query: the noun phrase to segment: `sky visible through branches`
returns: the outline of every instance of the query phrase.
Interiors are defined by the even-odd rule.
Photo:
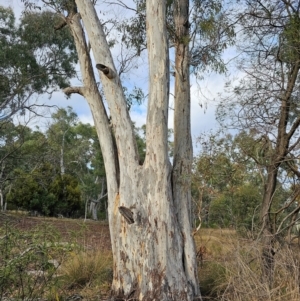
[[[191,108],[192,136],[194,143],[194,150],[197,152],[196,138],[205,132],[211,131],[217,128],[218,124],[215,118],[215,111],[218,101],[218,94],[223,91],[226,78],[226,74],[220,74],[211,73],[209,74],[203,74],[203,80],[196,80],[193,76],[191,79]],[[65,108],[70,105],[78,115],[81,122],[93,124],[93,119],[87,103],[80,95],[75,94],[68,100],[61,91],[53,92],[51,99],[49,99],[49,95],[43,95],[38,97],[37,102]],[[147,95],[148,85],[148,80],[147,63],[147,53],[142,53],[141,57],[136,62],[132,64],[128,72],[122,75],[122,83],[130,92],[135,86],[143,90],[145,95]],[[129,17],[132,12],[118,5],[109,5],[106,0],[97,1],[96,10],[100,15],[100,20],[120,17],[125,18]],[[137,127],[141,127],[146,121],[147,102],[145,102],[140,105],[135,105],[131,107],[131,116]],[[0,5],[6,7],[11,7],[15,14],[17,20],[20,16],[24,8],[20,0],[0,0]],[[121,59],[130,52],[119,45],[117,45],[111,49],[118,70]],[[169,124],[169,128],[173,128],[173,112],[172,108],[173,102],[173,80],[171,77]],[[230,60],[235,54],[233,49],[230,48],[225,51],[223,56],[225,62]],[[72,80],[72,85],[80,85],[80,74],[78,65],[78,77]],[[134,7],[132,0],[124,0],[123,2],[130,7]],[[113,31],[110,33],[115,34],[115,38],[119,39]],[[170,56],[172,59],[172,49]]]

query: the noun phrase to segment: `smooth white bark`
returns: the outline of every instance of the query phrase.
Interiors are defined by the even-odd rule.
[[[90,104],[101,146],[107,175],[108,197],[108,211],[114,262],[114,276],[112,286],[112,296],[129,299],[170,301],[181,300],[193,300],[198,291],[194,283],[193,271],[187,271],[189,261],[184,257],[191,255],[192,247],[184,245],[190,243],[189,234],[182,231],[190,231],[188,218],[183,219],[178,215],[177,204],[173,199],[174,190],[172,188],[172,168],[168,158],[167,140],[169,72],[168,46],[165,19],[165,1],[147,0],[147,38],[150,68],[150,77],[146,141],[147,139],[146,157],[143,166],[139,166],[134,133],[127,109],[122,87],[114,66],[102,27],[91,1],[75,0],[90,42],[100,75],[101,81],[112,119],[117,148],[115,149],[105,110],[100,95],[95,87],[88,53],[82,29],[77,14],[69,23],[75,40],[84,81],[84,86],[80,91]],[[187,227],[181,224],[187,222]]]
[[[131,174],[138,164],[138,156],[136,147],[135,138],[127,107],[125,98],[119,76],[118,76],[102,26],[91,1],[83,1],[77,0],[76,3],[83,20],[84,26],[90,41],[96,63],[104,66],[114,73],[114,78],[109,78],[101,71],[99,71],[102,86],[109,108],[115,133],[115,137],[118,149],[118,157],[120,164],[120,174],[130,172]]]

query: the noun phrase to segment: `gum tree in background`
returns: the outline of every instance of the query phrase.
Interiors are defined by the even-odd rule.
[[[57,17],[54,13],[48,12],[39,13],[23,14],[17,24],[14,13],[11,8],[0,7],[0,130],[1,134],[0,169],[0,196],[1,210],[5,209],[5,194],[13,177],[13,172],[16,166],[28,168],[31,156],[25,152],[31,149],[27,140],[32,140],[31,130],[24,125],[24,121],[31,123],[40,106],[34,101],[36,96],[45,93],[49,93],[69,85],[69,79],[75,75],[75,65],[77,57],[72,37],[69,31],[65,29],[57,33],[49,26]],[[17,124],[17,114],[22,116],[23,123]],[[23,116],[27,110],[34,114]],[[40,161],[40,157],[36,156],[36,162]]]
[[[11,9],[0,6],[0,115],[0,120],[8,119],[18,112],[24,114],[26,110],[35,112],[38,106],[31,99],[36,95],[46,93],[50,93],[58,89],[63,88],[69,85],[69,79],[75,75],[75,71],[74,64],[78,61],[71,34],[65,29],[56,34],[54,29],[47,25],[55,22],[56,15],[50,12],[24,14],[21,18],[19,24],[16,24],[14,14]],[[33,36],[33,32],[38,33]]]

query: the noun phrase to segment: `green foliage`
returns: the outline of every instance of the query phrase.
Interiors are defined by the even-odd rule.
[[[251,231],[253,227],[257,226],[259,207],[262,197],[261,192],[261,188],[249,184],[245,184],[238,187],[234,193],[230,194],[225,193],[216,198],[212,200],[210,207],[209,216],[210,224],[215,226],[222,227],[233,227],[241,231]]]
[[[245,145],[251,150],[255,144],[255,140],[251,139],[243,133],[234,137],[227,135],[223,137],[217,134],[202,138],[202,151],[198,158],[195,159],[192,186],[192,193],[195,200],[201,200],[204,211],[208,211],[208,225],[216,227],[233,227],[239,230],[252,230],[252,222],[256,223],[258,215],[258,208],[262,198],[263,186],[261,179],[261,175],[255,164],[245,154]]]
[[[72,175],[65,174],[64,176],[57,175],[55,169],[49,164],[44,164],[33,172],[29,174],[19,169],[14,170],[15,179],[11,188],[7,195],[8,209],[16,207],[31,211],[36,211],[44,215],[56,216],[58,214],[62,214],[68,216],[78,216],[83,209],[83,205],[81,201],[81,194],[78,182]]]
[[[192,183],[192,195],[195,202],[202,206],[202,218],[207,226],[216,227],[233,227],[243,234],[256,233],[260,226],[261,203],[262,203],[265,185],[268,179],[267,169],[274,155],[276,154],[268,135],[257,139],[257,131],[251,130],[249,131],[242,131],[234,137],[230,135],[223,136],[219,134],[213,134],[201,138],[202,147],[200,155],[195,159],[194,163]],[[286,227],[282,233],[286,233],[290,220],[287,215],[297,208],[297,204],[293,204],[297,198],[298,188],[292,184],[297,181],[290,169],[290,165],[283,162],[278,171],[277,187],[272,196],[272,203],[270,207],[269,217],[272,225],[277,228],[282,222],[281,230]],[[292,159],[291,164],[296,164]],[[286,205],[290,202],[289,206]]]
[[[246,183],[238,189],[234,196],[233,210],[237,225],[239,230],[252,230],[252,227],[256,227],[258,224],[258,218],[259,210],[262,198],[263,197],[262,192],[262,188],[254,185]]]
[[[226,72],[226,67],[221,56],[223,52],[228,46],[233,45],[235,37],[234,27],[232,25],[232,14],[230,17],[230,3],[219,0],[209,1],[211,0],[192,0],[190,6],[191,7],[189,25],[191,34],[187,37],[182,37],[181,43],[190,44],[191,48],[190,63],[193,72],[199,77],[204,70],[211,70],[219,72]],[[121,40],[127,47],[135,50],[138,57],[142,51],[146,49],[146,0],[135,0],[136,8],[136,12],[134,16],[117,24],[117,28],[121,35]],[[167,0],[167,27],[171,46],[178,41],[175,32],[175,27],[173,15],[175,2],[172,0]]]
[[[104,162],[95,128],[88,124],[78,123],[78,115],[70,108],[60,109],[52,115],[52,121],[45,133],[38,130],[34,131],[25,126],[16,125],[12,122],[4,121],[0,124],[0,159],[2,159],[2,175],[0,185],[9,209],[21,208],[30,211],[35,211],[46,216],[55,216],[59,214],[66,216],[78,217],[84,215],[84,201],[97,198],[103,188],[103,195],[106,188]],[[101,210],[105,210],[104,206]]]
[[[26,104],[31,96],[35,93],[39,94],[52,91],[69,85],[69,79],[75,75],[75,64],[77,61],[77,56],[71,35],[67,29],[64,29],[56,32],[54,29],[54,24],[59,18],[51,12],[47,11],[40,13],[27,13],[23,15],[19,23],[16,25],[13,11],[9,8],[5,8],[1,6],[0,12],[0,97],[1,119],[10,117],[19,110],[24,110]]]
[[[201,77],[201,72],[205,70],[211,70],[222,73],[226,71],[226,67],[223,61],[222,56],[223,51],[228,47],[233,45],[235,41],[235,33],[233,23],[234,14],[232,14],[230,2],[217,0],[213,1],[205,0],[206,1],[194,0],[192,1],[193,7],[190,23],[191,23],[191,33],[192,31],[191,39],[193,47],[191,49],[191,65],[195,74],[199,77]]]
[[[58,175],[51,184],[49,188],[50,195],[52,193],[56,201],[55,205],[51,208],[54,208],[50,215],[62,214],[68,216],[79,217],[80,212],[83,208],[83,205],[81,201],[81,193],[77,179],[70,175],[65,174],[62,176]]]
[[[125,44],[127,48],[133,48],[138,56],[140,55],[142,51],[146,49],[146,24],[145,20],[146,16],[145,12],[146,10],[146,0],[134,0],[136,7],[136,15],[128,20],[124,20],[122,23],[118,24],[117,28],[121,34],[121,41]]]
[[[128,89],[125,87],[123,87],[124,92],[127,104],[127,107],[129,111],[133,105],[138,105],[142,104],[145,100],[146,97],[143,92],[142,89],[135,86],[131,92],[128,92]]]
[[[292,64],[292,65],[299,59],[300,53],[300,20],[299,15],[295,13],[291,15],[287,23],[284,27],[284,29],[280,35],[280,43],[278,49],[278,55],[280,59],[281,60],[286,63]]]
[[[226,228],[234,226],[233,224],[234,220],[233,215],[231,211],[230,200],[229,200],[224,196],[222,195],[218,198],[214,199],[211,203],[209,213],[209,224],[213,227],[221,227]]]

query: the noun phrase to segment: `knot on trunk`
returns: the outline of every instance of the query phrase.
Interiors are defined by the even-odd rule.
[[[130,224],[134,223],[133,214],[133,213],[130,209],[123,206],[121,206],[118,208],[120,213],[124,218],[128,224]]]
[[[115,77],[115,72],[110,68],[102,64],[96,64],[96,68],[102,72],[103,72],[103,73],[107,78],[112,79]]]

